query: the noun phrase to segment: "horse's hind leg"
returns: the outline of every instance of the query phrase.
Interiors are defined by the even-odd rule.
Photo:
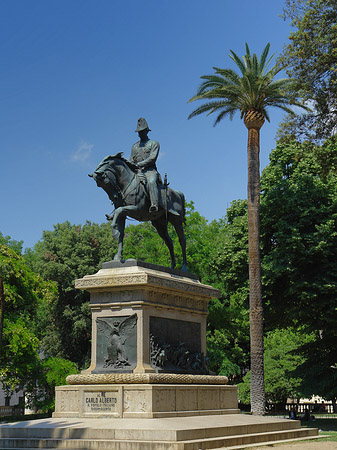
[[[153,220],[152,223],[153,225],[156,229],[159,235],[164,241],[169,250],[170,254],[171,262],[171,268],[174,269],[176,264],[175,256],[174,253],[174,249],[172,240],[168,234],[167,223],[165,218],[158,218],[160,219]]]
[[[188,271],[187,266],[186,244],[186,240],[183,227],[182,221],[176,216],[171,215],[173,216],[169,216],[169,220],[173,225],[176,231],[182,251],[183,263],[182,268],[181,270],[186,272]]]

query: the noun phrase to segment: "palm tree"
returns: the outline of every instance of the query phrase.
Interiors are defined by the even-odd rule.
[[[240,112],[240,116],[248,130],[248,144],[247,148],[248,164],[248,240],[250,307],[250,338],[251,360],[251,413],[263,416],[265,409],[264,370],[263,355],[263,310],[261,284],[261,274],[259,240],[260,233],[259,214],[260,192],[259,144],[260,130],[266,119],[270,121],[267,109],[271,106],[279,108],[289,113],[294,114],[288,105],[294,105],[309,109],[296,100],[290,100],[288,93],[294,83],[290,78],[273,80],[281,69],[275,67],[268,69],[273,56],[268,59],[270,45],[268,42],[259,59],[255,54],[251,55],[248,45],[246,43],[246,54],[242,60],[231,50],[229,55],[241,71],[241,76],[231,69],[222,69],[214,67],[215,75],[201,76],[202,82],[195,96],[188,101],[205,100],[208,101],[193,111],[188,118],[207,112],[208,115],[214,112],[218,113],[214,126],[228,115],[231,120],[236,112]]]

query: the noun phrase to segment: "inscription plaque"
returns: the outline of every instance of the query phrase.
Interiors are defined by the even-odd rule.
[[[84,412],[97,413],[116,413],[116,405],[117,401],[116,392],[105,392],[103,391],[99,392],[96,391],[92,392],[84,392]]]

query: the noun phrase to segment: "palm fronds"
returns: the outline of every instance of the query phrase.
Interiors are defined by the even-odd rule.
[[[286,112],[293,112],[288,106],[295,105],[307,110],[309,109],[301,102],[291,99],[288,94],[294,81],[290,79],[284,79],[274,80],[275,76],[279,73],[280,69],[276,65],[269,70],[269,67],[274,55],[268,58],[270,47],[268,42],[259,59],[255,53],[252,55],[247,42],[245,48],[246,52],[245,56],[241,60],[234,51],[230,50],[229,56],[235,63],[241,73],[241,75],[231,69],[213,67],[215,74],[201,76],[202,82],[199,87],[195,96],[190,99],[189,102],[200,100],[213,100],[194,110],[189,116],[189,119],[206,111],[208,115],[217,112],[218,114],[214,124],[215,125],[228,116],[231,120],[236,112],[240,112],[240,116],[242,119],[249,110],[254,110],[262,114],[269,122],[269,116],[267,110],[271,106],[283,109]]]

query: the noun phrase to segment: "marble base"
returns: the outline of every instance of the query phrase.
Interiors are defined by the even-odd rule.
[[[56,393],[54,418],[99,418],[152,418],[186,416],[192,416],[220,414],[234,414],[239,413],[236,386],[216,385],[170,384],[97,384],[95,385],[70,385],[56,387]]]

